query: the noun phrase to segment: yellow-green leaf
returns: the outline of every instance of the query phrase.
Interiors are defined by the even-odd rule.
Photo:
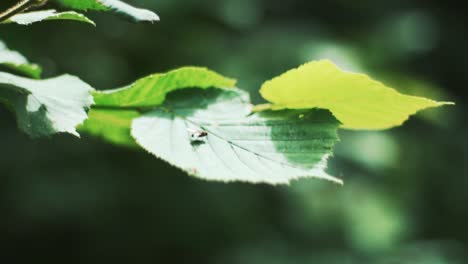
[[[363,74],[347,72],[340,69],[330,61],[326,60],[310,62],[287,72],[271,80],[264,83],[260,91],[263,97],[271,103],[271,109],[299,109],[318,108],[330,110],[333,114],[342,124],[342,128],[375,130],[392,128],[400,125],[407,120],[410,116],[423,109],[445,105],[454,103],[446,102],[439,102],[420,97],[404,95],[389,87]]]
[[[138,146],[135,141],[130,135],[130,131],[132,120],[140,116],[139,112],[134,110],[118,109],[91,109],[88,113],[88,117],[81,126],[78,127],[78,131],[87,133],[107,140],[112,143],[124,146],[132,147],[136,147]]]

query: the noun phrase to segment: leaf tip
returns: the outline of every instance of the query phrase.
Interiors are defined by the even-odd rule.
[[[439,102],[437,103],[439,107],[440,106],[446,106],[444,105],[450,106],[454,106],[457,104],[454,102],[450,102],[446,101],[448,102]]]

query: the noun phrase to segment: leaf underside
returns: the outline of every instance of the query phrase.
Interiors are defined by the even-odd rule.
[[[122,1],[116,0],[57,0],[65,6],[73,9],[80,10],[90,10],[107,11],[112,10],[137,22],[154,22],[160,20],[157,14],[149,10],[135,7],[128,4]]]
[[[452,103],[435,101],[420,97],[403,95],[379,82],[373,80],[366,75],[346,72],[341,70],[331,62],[327,60],[309,62],[296,69],[291,70],[278,77],[264,83],[260,91],[263,97],[272,104],[271,109],[303,109],[318,108],[330,110],[333,114],[342,124],[342,128],[374,130],[386,129],[401,125],[412,115],[419,111],[427,108],[436,107]]]
[[[96,105],[89,111],[89,117],[79,129],[92,135],[100,137],[114,143],[132,147],[136,146],[135,140],[130,136],[131,123],[133,119],[139,116],[142,109],[151,109],[161,105],[164,101],[167,94],[173,91],[192,87],[196,87],[205,89],[211,87],[231,87],[235,85],[235,80],[227,78],[205,68],[191,67],[186,67],[160,74],[154,74],[143,78],[128,86],[122,88],[105,91],[97,91],[93,94]]]
[[[203,179],[227,182],[240,181],[255,183],[284,184],[302,177],[316,177],[341,183],[341,181],[325,173],[326,162],[337,139],[336,131],[339,124],[327,111],[314,110],[302,111],[271,111],[250,115],[251,107],[247,94],[239,90],[211,89],[207,90],[191,89],[170,94],[163,107],[149,112],[134,120],[132,126],[132,135],[141,146],[151,153],[190,174]],[[195,141],[192,134],[198,131],[202,131],[208,135]]]
[[[36,80],[20,77],[7,73],[0,72],[0,100],[16,112],[17,119],[19,127],[28,134],[33,137],[45,136],[57,133],[64,132],[79,136],[75,128],[84,121],[87,117],[85,109],[90,107],[93,102],[91,92],[93,89],[87,84],[76,77],[68,75],[64,75],[54,78],[42,80]]]
[[[56,12],[56,10],[43,10],[39,11],[35,11],[18,14],[14,16],[3,22],[4,23],[15,23],[21,25],[29,25],[34,23],[39,22],[50,20],[69,20],[87,23],[95,26],[94,22],[82,14],[77,13],[73,11],[63,12]]]
[[[78,136],[77,130],[98,136],[116,144],[132,147],[140,147],[188,173],[202,179],[226,182],[238,181],[254,183],[286,184],[295,179],[311,177],[329,180],[341,184],[341,180],[331,176],[325,172],[327,162],[338,139],[337,130],[339,126],[354,129],[383,129],[399,125],[412,114],[422,109],[448,104],[417,97],[403,95],[364,75],[344,72],[327,60],[309,63],[267,82],[262,86],[261,93],[272,104],[260,107],[253,113],[248,94],[234,87],[236,82],[205,68],[186,67],[161,74],[153,74],[122,88],[104,91],[96,91],[78,78],[68,75],[42,80],[31,79],[0,72],[0,100],[16,113],[19,127],[33,137],[65,132]],[[39,77],[40,73],[19,53],[10,50],[0,41],[0,64],[33,77]]]
[[[24,56],[19,53],[15,51],[9,50],[5,44],[0,40],[0,65],[16,72],[36,79],[40,77],[42,70],[37,64],[33,64],[28,61]]]

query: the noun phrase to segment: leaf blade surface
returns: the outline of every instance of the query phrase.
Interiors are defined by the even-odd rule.
[[[45,21],[54,20],[68,20],[82,22],[90,24],[96,26],[94,22],[82,14],[73,11],[61,12],[55,11],[57,10],[44,10],[22,13],[15,15],[3,22],[5,24],[11,23],[15,23],[21,25],[30,25],[34,23]]]
[[[386,129],[401,125],[412,115],[424,109],[450,104],[449,102],[438,102],[420,97],[404,95],[372,79],[366,75],[347,72],[341,70],[330,61],[324,60],[308,63],[287,72],[271,80],[264,83],[260,91],[261,95],[268,101],[272,103],[271,109],[303,109],[318,108],[330,110],[341,123],[343,128],[374,130]]]
[[[25,78],[6,73],[0,72],[0,97],[5,104],[15,111],[19,127],[25,132],[33,137],[45,136],[63,132],[78,136],[79,135],[75,128],[84,121],[87,117],[86,111],[93,103],[91,92],[94,89],[78,78],[70,75],[63,75],[58,77],[42,80],[37,80]]]
[[[0,64],[7,68],[11,69],[17,72],[28,76],[34,78],[40,78],[42,71],[41,67],[39,65],[31,63],[22,55],[18,52],[13,50],[8,49],[5,43],[0,40]]]
[[[315,110],[309,111],[271,111],[250,115],[251,107],[247,93],[238,90],[212,89],[207,90],[193,89],[176,92],[165,102],[164,107],[149,112],[134,120],[131,133],[139,145],[151,153],[190,174],[203,179],[227,182],[238,181],[255,183],[286,184],[292,180],[304,177],[314,177],[341,183],[339,179],[328,175],[325,171],[327,160],[331,153],[333,146],[338,139],[336,132],[339,123],[326,111]],[[203,138],[194,138],[194,134],[203,135],[207,133]]]

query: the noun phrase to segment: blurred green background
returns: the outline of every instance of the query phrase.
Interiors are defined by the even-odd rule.
[[[228,264],[323,263],[422,263],[427,264],[468,263],[468,143],[465,118],[468,74],[468,19],[465,11],[454,1],[394,1],[218,0],[131,0],[127,2],[155,10],[163,20],[155,24],[133,24],[109,14],[88,13],[97,23],[97,28],[74,22],[46,22],[27,27],[12,25],[0,26],[0,39],[44,67],[46,77],[67,73],[75,74],[98,89],[119,87],[145,75],[187,65],[205,66],[239,80],[239,87],[250,91],[254,102],[262,102],[257,92],[262,82],[309,60],[329,58],[345,69],[367,73],[404,93],[456,101],[458,106],[426,111],[411,119],[402,127],[383,132],[360,132],[340,131],[341,140],[330,163],[329,172],[346,180],[343,187],[313,179],[296,181],[289,186],[254,185],[241,183],[227,184],[202,181],[188,176],[144,152],[117,147],[88,136],[78,139],[68,135],[32,140],[18,130],[12,114],[0,106],[0,263],[28,263],[46,260],[50,263],[218,263]],[[16,1],[1,0],[1,11]]]

